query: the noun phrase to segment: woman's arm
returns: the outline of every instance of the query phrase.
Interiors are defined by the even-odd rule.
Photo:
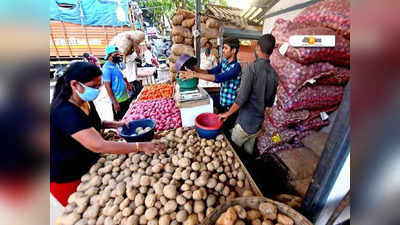
[[[118,128],[124,126],[122,125],[126,125],[129,124],[122,121],[102,121],[102,127],[103,129],[112,128]]]
[[[72,137],[86,148],[94,152],[99,153],[123,154],[127,154],[133,152],[137,152],[141,151],[149,154],[161,152],[165,151],[165,145],[160,142],[142,142],[132,143],[120,142],[108,141],[104,140],[100,133],[93,128],[88,128],[77,132],[72,135]]]

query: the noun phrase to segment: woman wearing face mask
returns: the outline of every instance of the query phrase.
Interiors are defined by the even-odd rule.
[[[93,102],[99,94],[99,89],[102,83],[102,73],[100,69],[94,65],[86,62],[75,62],[69,66],[64,75],[57,82],[51,107],[50,121],[51,177],[50,193],[64,206],[66,206],[69,195],[76,191],[76,187],[79,185],[81,176],[88,172],[92,165],[96,163],[102,153],[123,154],[141,151],[150,154],[164,151],[165,146],[158,142],[153,143],[149,142],[132,143],[105,141],[100,134],[100,129],[109,128],[117,128],[124,125],[124,122],[106,121],[101,121]]]

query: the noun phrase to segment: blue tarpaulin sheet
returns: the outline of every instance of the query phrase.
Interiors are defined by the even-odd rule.
[[[81,24],[89,26],[121,26],[130,25],[128,14],[128,0],[50,0],[50,19],[52,20],[68,22],[77,24]],[[119,20],[117,16],[117,10],[119,10],[125,18],[125,21]]]

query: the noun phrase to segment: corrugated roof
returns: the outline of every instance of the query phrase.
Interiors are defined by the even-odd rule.
[[[263,24],[263,17],[268,10],[280,0],[253,0],[251,6],[247,10],[243,10],[238,8],[217,5],[207,4],[206,7],[207,11],[206,12],[207,16],[213,17],[217,19],[225,24],[230,24],[235,26],[241,29],[244,29],[249,26],[256,26],[261,27]]]

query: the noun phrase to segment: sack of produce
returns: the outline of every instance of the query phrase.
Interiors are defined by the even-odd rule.
[[[208,17],[206,16],[201,16],[201,23],[206,23],[206,22],[208,19]]]
[[[306,109],[313,110],[324,109],[332,107],[339,104],[343,96],[344,90],[343,86],[334,86],[316,85],[314,86],[306,86],[302,88],[292,96],[288,96],[282,86],[278,86],[278,91],[277,95],[279,103],[285,111],[297,110]]]
[[[176,73],[177,71],[175,69],[175,63],[170,63],[170,72]]]
[[[323,120],[319,117],[315,117],[317,118],[312,118],[305,120],[301,122],[296,125],[296,130],[300,132],[302,132],[312,130],[317,130],[324,126],[330,125],[329,124],[329,120]]]
[[[195,16],[195,14],[188,10],[184,9],[178,9],[175,14],[177,15],[181,15],[185,18],[183,19],[194,18]]]
[[[214,48],[211,49],[211,54],[212,54],[218,59],[219,58],[219,54],[218,49]]]
[[[270,58],[271,66],[275,69],[279,76],[282,87],[286,90],[288,96],[292,96],[299,89],[304,86],[308,82],[312,80],[316,80],[322,77],[326,76],[330,76],[334,75],[341,74],[340,76],[345,76],[349,77],[349,70],[340,67],[336,67],[328,63],[324,62],[305,65],[300,64],[282,55],[276,51],[274,51]]]
[[[317,84],[328,85],[336,85],[345,86],[349,80],[350,78],[350,71],[347,71],[347,70],[340,73],[334,75],[326,76],[322,77],[317,80]]]
[[[310,115],[310,112],[307,110],[292,111],[288,112],[284,111],[279,105],[275,105],[270,109],[270,113],[267,113],[267,114],[265,118],[270,120],[271,124],[276,127],[279,128],[285,128],[298,123],[302,121],[307,119]]]
[[[171,20],[172,20],[172,24],[175,25],[181,25],[183,20],[183,15],[179,15],[177,14],[173,16]]]
[[[183,29],[183,34],[184,38],[193,38],[193,34],[190,29],[186,28]]]
[[[193,47],[187,45],[181,44],[174,44],[171,49],[172,53],[177,56],[180,56],[184,54],[187,54],[191,56],[195,56]]]
[[[141,42],[145,39],[145,35],[144,32],[140,31],[127,31],[119,34],[113,37],[109,44],[117,46],[121,53],[126,56],[131,54],[135,45],[140,43]]]
[[[174,35],[173,38],[173,43],[178,44],[183,43],[184,39],[184,37],[180,35]]]
[[[206,24],[202,23],[201,24],[200,29],[201,37],[205,37],[209,39],[218,38],[219,33],[219,29],[215,28],[207,28]],[[193,26],[192,31],[196,30],[196,26]]]
[[[220,26],[219,22],[216,20],[212,18],[209,18],[206,22],[207,29],[208,28],[212,28],[210,29],[215,28],[219,28]]]
[[[184,44],[187,45],[193,46],[193,39],[191,38],[185,38],[184,40]]]
[[[182,21],[182,26],[188,28],[192,28],[192,27],[195,23],[195,18],[189,18],[191,19],[186,19]]]
[[[180,57],[173,54],[171,54],[168,58],[170,62],[171,64],[171,62],[173,63],[177,62],[175,61]]]
[[[213,48],[217,48],[218,46],[218,44],[217,39],[210,39],[209,42],[211,43],[212,47]]]
[[[175,36],[175,35],[184,36],[184,28],[181,26],[173,26],[172,29],[171,34]]]
[[[284,54],[291,59],[301,64],[309,64],[317,62],[328,62],[335,65],[342,66],[350,66],[350,41],[337,34],[332,30],[328,28],[322,27],[313,27],[301,28],[305,25],[301,24],[299,25],[282,19],[278,19],[275,23],[272,33],[276,39],[276,46],[279,47],[284,43],[288,42],[290,37],[294,35],[335,35],[335,47],[319,47],[315,48],[307,47],[308,48],[291,47],[290,45]]]
[[[314,4],[308,7],[304,10],[297,16],[294,18],[293,22],[311,26],[321,26],[326,27],[332,29],[336,31],[347,39],[350,39],[350,0],[326,0]]]
[[[209,39],[205,37],[201,37],[200,42],[200,47],[205,47],[205,45],[208,40]]]

